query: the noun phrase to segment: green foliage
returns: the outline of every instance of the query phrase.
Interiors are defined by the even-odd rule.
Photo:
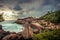
[[[41,32],[38,34],[34,34],[33,37],[34,35],[33,39],[36,40],[60,40],[60,29],[56,29],[52,31],[49,31],[51,30]]]
[[[57,11],[53,12],[49,12],[45,15],[39,18],[42,19],[47,20],[51,22],[56,23],[60,22],[60,11]]]
[[[0,14],[0,22],[4,21],[3,16],[3,14]]]

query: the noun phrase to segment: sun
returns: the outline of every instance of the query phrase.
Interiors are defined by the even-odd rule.
[[[13,13],[10,11],[4,11],[4,15],[5,14],[9,16],[11,16]]]
[[[3,11],[3,18],[6,20],[15,20],[16,18],[12,15],[16,15],[11,11]]]

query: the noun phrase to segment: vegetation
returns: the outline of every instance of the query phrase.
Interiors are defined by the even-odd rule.
[[[56,29],[52,31],[49,31],[51,30],[41,32],[38,34],[34,34],[33,37],[34,35],[33,39],[36,40],[60,40],[60,30],[59,32],[60,29]]]
[[[60,40],[60,29],[56,29],[52,30],[46,30],[48,31],[45,30],[37,34],[34,34],[33,37],[34,40]],[[60,11],[56,11],[52,12],[49,12],[45,15],[39,18],[45,20],[46,20],[53,23],[60,23]]]
[[[0,22],[4,21],[3,16],[3,14],[0,14]]]
[[[45,15],[39,18],[42,19],[47,20],[54,23],[60,23],[60,11],[57,11],[53,12],[49,12]]]

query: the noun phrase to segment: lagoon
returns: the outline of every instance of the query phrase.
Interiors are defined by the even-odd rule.
[[[5,22],[1,22],[0,25],[2,25],[2,29],[5,31],[16,32],[16,33],[21,32],[25,29],[24,28],[23,25],[17,24],[13,22],[7,21],[3,21]]]

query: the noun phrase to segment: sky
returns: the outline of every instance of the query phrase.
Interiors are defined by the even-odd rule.
[[[29,17],[33,16],[31,17],[40,17],[44,15],[49,11],[53,11],[60,10],[60,0],[0,0],[0,14],[3,13],[4,13],[3,17],[7,20],[14,19],[14,20],[20,18],[24,18]]]

